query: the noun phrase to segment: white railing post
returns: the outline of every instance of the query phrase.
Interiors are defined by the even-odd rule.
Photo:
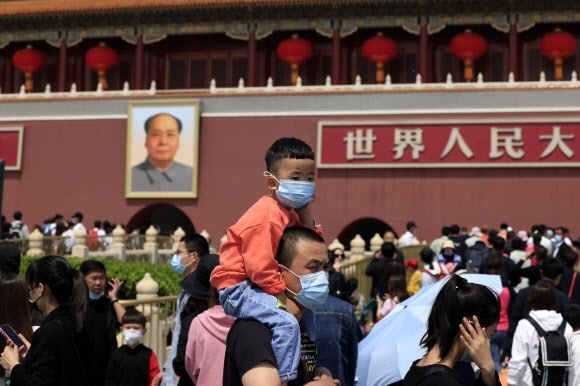
[[[88,257],[88,248],[86,245],[87,233],[84,228],[79,228],[74,234],[74,244],[72,248],[71,255],[75,257],[81,257],[83,258]]]
[[[29,236],[28,241],[29,239],[29,248],[27,251],[27,256],[40,256],[45,254],[42,248],[43,244],[43,234],[36,228]]]
[[[111,252],[117,254],[119,260],[126,263],[126,255],[125,236],[125,230],[118,224],[112,233],[113,242],[110,249]]]

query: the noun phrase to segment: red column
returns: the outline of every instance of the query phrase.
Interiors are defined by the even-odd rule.
[[[333,85],[337,85],[341,84],[341,42],[340,29],[336,28],[333,32],[332,43],[332,74],[331,76]]]
[[[67,59],[67,42],[65,37],[61,41],[59,51],[58,73],[57,86],[57,92],[66,92],[66,87]]]
[[[428,46],[428,33],[426,25],[421,25],[420,29],[419,40],[419,73],[421,77],[422,82],[425,83],[429,82],[429,69]]]
[[[143,74],[144,56],[144,52],[143,35],[141,35],[137,38],[136,42],[135,65],[135,83],[133,88],[136,90],[141,90],[143,83]]]
[[[510,23],[509,36],[509,71],[513,73],[516,81],[520,80],[519,72],[518,57],[518,42],[517,23]]]
[[[247,76],[246,87],[256,87],[256,57],[257,53],[256,44],[256,31],[250,31],[248,38],[248,61]]]

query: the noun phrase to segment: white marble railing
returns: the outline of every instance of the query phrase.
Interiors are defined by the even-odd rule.
[[[333,85],[331,77],[327,76],[324,85],[305,85],[299,77],[295,86],[276,86],[270,76],[267,81],[267,85],[263,87],[246,87],[244,78],[240,78],[237,87],[219,87],[215,79],[211,80],[209,89],[183,89],[157,90],[155,81],[151,82],[150,88],[145,90],[130,90],[128,81],[124,83],[123,89],[115,91],[103,90],[100,83],[95,91],[77,91],[76,85],[73,83],[69,92],[51,92],[51,86],[47,84],[44,92],[34,93],[26,93],[23,84],[18,93],[0,93],[0,99],[29,99],[50,98],[78,98],[85,97],[94,98],[146,96],[166,96],[179,93],[211,94],[262,93],[302,93],[315,92],[319,93],[330,92],[377,92],[400,91],[463,90],[531,89],[556,88],[577,88],[580,84],[575,71],[573,71],[570,80],[554,81],[547,81],[543,70],[538,81],[515,81],[513,73],[509,74],[507,82],[485,82],[480,72],[475,82],[453,82],[452,75],[448,74],[444,83],[422,83],[421,75],[417,74],[415,83],[392,83],[390,75],[386,75],[385,84],[362,84],[360,76],[356,76],[354,84]]]

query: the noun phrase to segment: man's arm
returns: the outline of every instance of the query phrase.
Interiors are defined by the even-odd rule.
[[[287,385],[287,381],[281,384],[279,374],[277,368],[269,361],[262,361],[257,364],[251,369],[246,372],[242,377],[242,384],[245,386],[253,386],[257,385],[264,386],[283,386]]]

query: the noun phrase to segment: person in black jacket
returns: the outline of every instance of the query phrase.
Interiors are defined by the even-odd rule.
[[[90,345],[88,374],[90,386],[103,386],[108,363],[113,351],[117,349],[117,343],[116,334],[120,327],[120,321],[125,312],[124,307],[119,303],[118,292],[124,282],[116,278],[112,278],[109,282],[108,298],[105,294],[107,283],[105,266],[99,260],[85,260],[81,265],[79,269],[83,275],[88,288],[89,301],[87,310],[85,326]]]
[[[108,364],[106,373],[105,386],[121,386],[130,385],[147,386],[151,385],[156,386],[161,382],[161,374],[155,353],[149,348],[145,346],[140,342],[146,332],[146,317],[140,312],[134,309],[130,309],[122,316],[122,334],[126,344],[118,348],[114,351]]]
[[[329,270],[329,293],[330,295],[342,300],[347,301],[349,300],[350,292],[347,288],[346,281],[345,277],[340,271],[341,266],[345,256],[344,251],[340,248],[336,248],[333,250],[328,252],[329,261],[330,265]]]
[[[30,301],[35,304],[46,317],[34,334],[30,346],[20,351],[13,346],[7,346],[0,357],[0,365],[6,370],[11,372],[11,386],[43,385],[52,386],[84,386],[88,384],[85,370],[87,361],[82,357],[87,351],[87,340],[82,332],[84,316],[87,308],[87,288],[82,274],[71,267],[65,259],[59,256],[46,256],[31,263],[26,271],[25,280],[29,288]],[[27,354],[21,362],[20,354]]]

